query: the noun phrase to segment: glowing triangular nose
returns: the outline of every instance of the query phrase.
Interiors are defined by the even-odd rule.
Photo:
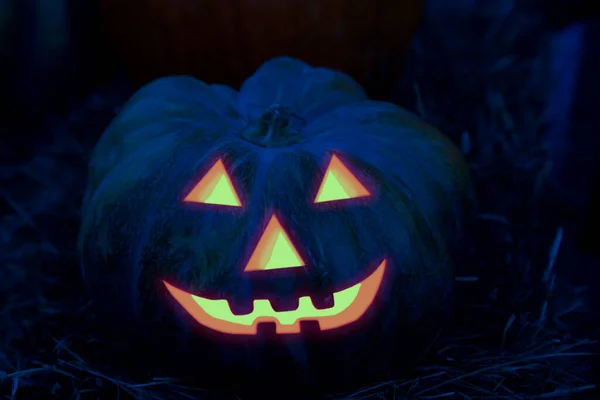
[[[294,246],[274,214],[270,219],[268,224],[257,245],[244,271],[253,271],[279,269],[298,267],[305,265]]]

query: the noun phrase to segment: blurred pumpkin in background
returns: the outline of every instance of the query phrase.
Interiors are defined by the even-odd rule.
[[[211,0],[99,0],[103,16],[116,48],[130,75],[140,85],[160,76],[176,74],[192,75],[208,83],[224,83],[237,87],[266,60],[276,56],[291,56],[313,64],[338,69],[350,75],[365,87],[371,96],[385,96],[401,72],[404,57],[420,19],[423,0],[247,0],[233,1]]]
[[[209,85],[191,77],[164,77],[147,84],[130,99],[97,143],[90,162],[88,186],[83,207],[79,247],[83,275],[98,310],[107,315],[114,330],[130,329],[137,339],[149,338],[155,350],[182,355],[174,363],[199,376],[225,368],[228,381],[238,372],[246,379],[287,370],[288,384],[306,384],[304,376],[322,384],[382,377],[391,363],[409,363],[447,319],[452,306],[454,275],[452,249],[462,245],[465,221],[473,202],[469,173],[458,149],[444,136],[412,114],[393,104],[369,100],[361,86],[342,72],[314,67],[284,56],[267,62],[236,91],[227,85]]]

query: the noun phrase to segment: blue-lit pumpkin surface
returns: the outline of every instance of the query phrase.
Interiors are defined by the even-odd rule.
[[[224,85],[209,85],[191,77],[164,77],[148,84],[133,95],[101,137],[91,158],[79,245],[83,275],[97,309],[114,320],[113,329],[137,329],[141,336],[169,342],[168,349],[184,349],[191,362],[194,344],[208,361],[209,354],[235,353],[230,357],[215,357],[223,365],[270,367],[266,353],[272,345],[289,349],[289,365],[324,366],[333,363],[348,370],[368,369],[425,345],[418,340],[435,332],[452,309],[454,248],[461,246],[464,219],[473,205],[472,190],[467,167],[458,149],[438,131],[397,105],[369,100],[360,86],[347,75],[330,69],[315,68],[295,59],[280,57],[267,62],[236,91]]]

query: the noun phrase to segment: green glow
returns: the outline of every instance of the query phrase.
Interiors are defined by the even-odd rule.
[[[320,310],[315,308],[309,296],[300,297],[298,309],[294,310],[278,312],[274,311],[269,300],[265,299],[260,299],[254,300],[254,309],[250,314],[244,315],[234,315],[231,311],[228,301],[223,299],[216,300],[212,300],[192,295],[197,304],[209,315],[213,318],[232,323],[249,326],[252,325],[257,318],[269,317],[283,325],[293,325],[298,319],[305,318],[316,318],[325,317],[337,315],[349,307],[355,300],[359,292],[361,284],[359,283],[340,292],[334,293],[334,305],[329,308]]]

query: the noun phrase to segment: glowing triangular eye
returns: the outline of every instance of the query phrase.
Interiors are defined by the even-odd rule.
[[[315,199],[313,203],[319,203],[340,200],[344,200],[362,197],[370,196],[370,192],[366,189],[352,173],[340,160],[336,155],[333,155],[326,171]]]
[[[189,193],[184,199],[185,202],[190,202],[210,204],[237,207],[241,207],[241,203],[236,191],[221,159],[219,159]]]

